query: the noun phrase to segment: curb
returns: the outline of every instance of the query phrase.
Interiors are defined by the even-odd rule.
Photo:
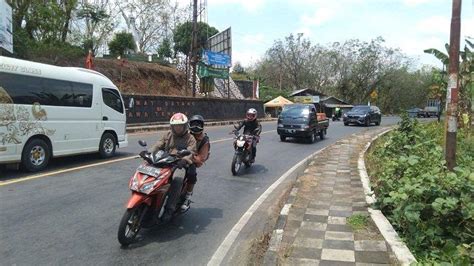
[[[368,210],[372,219],[374,222],[395,256],[398,262],[402,265],[409,265],[417,262],[415,258],[388,220],[380,210],[376,210],[369,207]],[[394,127],[392,127],[378,134],[369,141],[359,155],[358,164],[359,175],[363,184],[367,204],[371,205],[376,202],[375,194],[370,187],[370,181],[365,165],[365,154],[371,146],[374,141],[383,135],[394,129]]]
[[[288,214],[292,204],[295,200],[298,188],[294,186],[291,191],[289,196],[277,219],[277,222],[272,233],[272,235],[269,242],[269,246],[264,256],[263,265],[278,265],[278,252],[280,248],[282,240]],[[308,156],[297,164],[294,168],[288,171],[283,175],[292,175],[296,174],[298,179],[300,172],[306,173],[306,167],[315,163],[313,162],[309,163],[314,157],[323,152],[327,149],[336,144],[334,143],[319,150]],[[295,181],[298,183],[298,180]]]
[[[161,131],[168,130],[170,126],[166,123],[166,124],[145,125],[139,126],[127,126],[126,131],[128,133],[150,132],[151,131]],[[230,125],[241,120],[230,120],[228,121],[221,121],[209,122],[205,123],[205,126],[210,127],[217,126]],[[260,122],[270,122],[277,121],[276,117],[275,119],[259,119]]]

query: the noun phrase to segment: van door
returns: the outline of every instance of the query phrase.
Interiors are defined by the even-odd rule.
[[[117,89],[109,88],[102,88],[102,97],[103,101],[102,108],[102,122],[104,130],[112,130],[117,134],[118,138],[118,142],[125,141],[126,119],[125,110],[121,96]]]

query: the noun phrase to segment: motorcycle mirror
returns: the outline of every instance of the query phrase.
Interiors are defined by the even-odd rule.
[[[187,150],[179,150],[181,151],[177,151],[179,152],[177,153],[179,157],[184,157],[190,155],[191,155],[191,151]]]
[[[144,147],[148,146],[147,145],[146,141],[140,140],[138,142],[140,146]]]

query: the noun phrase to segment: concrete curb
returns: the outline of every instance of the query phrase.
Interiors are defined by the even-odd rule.
[[[296,197],[298,189],[297,187],[293,187],[287,200],[284,206],[280,212],[278,219],[273,231],[269,242],[269,246],[265,254],[264,258],[263,265],[277,265],[278,261],[278,252],[280,248],[286,222],[289,210]],[[335,143],[315,152],[307,157],[301,161],[293,168],[286,172],[284,175],[297,175],[297,179],[301,173],[306,173],[307,166],[311,165],[310,161],[316,156],[336,144]],[[296,182],[298,183],[298,179]]]
[[[149,132],[150,131],[162,131],[170,129],[168,124],[152,124],[150,125],[129,126],[128,125],[126,129],[127,133]],[[205,126],[208,127],[217,126],[230,125],[240,120],[230,120],[228,121],[215,121],[206,123]],[[276,117],[271,119],[259,119],[260,122],[268,122],[277,121]]]
[[[371,217],[374,222],[395,256],[398,262],[402,265],[409,265],[417,262],[415,258],[388,220],[380,210],[375,210],[371,208],[367,208]],[[361,152],[359,155],[358,164],[359,175],[363,184],[365,195],[366,193],[366,201],[370,206],[377,201],[374,193],[370,187],[370,180],[365,165],[365,155],[368,150],[376,139],[394,129],[394,127],[391,127],[372,138]]]

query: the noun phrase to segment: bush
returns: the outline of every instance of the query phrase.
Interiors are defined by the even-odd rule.
[[[384,213],[418,259],[423,262],[445,262],[468,265],[474,261],[474,202],[473,198],[474,186],[474,141],[471,132],[458,132],[457,166],[453,172],[447,170],[442,146],[443,140],[443,126],[437,123],[421,124],[404,114],[397,130],[393,131],[379,139],[371,149],[367,157],[369,171],[374,191],[378,199],[377,206]]]
[[[125,32],[119,32],[121,33],[116,33],[113,39],[109,44],[109,49],[111,54],[115,56],[123,56],[127,50],[135,50],[136,46],[135,45],[134,39],[132,34]]]

